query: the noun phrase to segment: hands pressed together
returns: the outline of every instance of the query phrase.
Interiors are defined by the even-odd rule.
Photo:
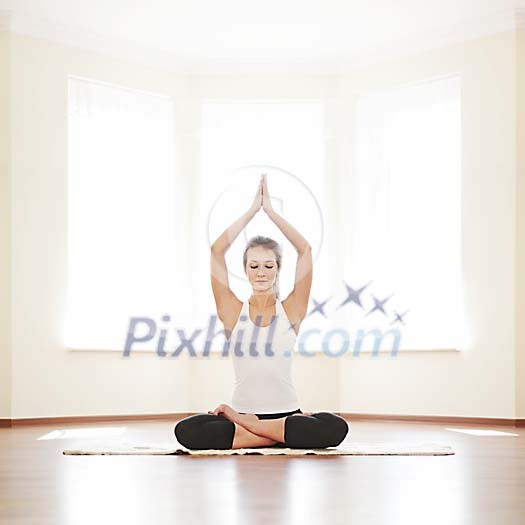
[[[270,196],[268,189],[267,182],[267,174],[261,174],[260,182],[252,205],[250,209],[255,213],[262,207],[265,212],[268,213],[273,210],[271,203]]]

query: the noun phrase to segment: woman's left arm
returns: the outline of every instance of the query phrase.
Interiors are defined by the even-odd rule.
[[[305,238],[288,222],[272,208],[273,209],[264,210],[269,217],[279,228],[287,238],[294,246],[299,254],[303,254],[311,249],[311,247]]]
[[[278,227],[297,250],[298,256],[296,267],[294,288],[289,296],[293,297],[294,301],[299,313],[304,317],[307,311],[312,280],[313,263],[312,259],[311,246],[305,238],[287,221],[272,208],[267,185],[266,175],[263,177],[263,210]]]

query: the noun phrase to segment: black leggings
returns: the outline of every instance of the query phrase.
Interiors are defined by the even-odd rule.
[[[329,412],[318,412],[311,415],[291,416],[296,413],[302,414],[301,408],[291,412],[267,414],[256,414],[259,419],[274,419],[286,417],[285,424],[284,443],[278,442],[272,447],[309,448],[319,448],[334,447],[340,444],[347,435],[349,428],[348,423],[341,417]],[[222,415],[217,415],[201,413],[189,416],[181,420],[175,425],[174,432],[178,442],[188,449],[232,449],[235,431],[235,424],[227,419]]]

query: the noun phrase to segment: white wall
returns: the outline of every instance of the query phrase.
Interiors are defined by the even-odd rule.
[[[10,117],[9,112],[10,70],[10,33],[0,31],[0,418],[11,418],[11,275],[11,178],[10,155]]]
[[[517,228],[516,243],[516,294],[515,298],[516,308],[515,315],[516,337],[516,363],[515,370],[516,392],[516,417],[525,418],[525,277],[525,28],[520,28],[517,32],[516,60],[517,82],[517,119],[516,150],[517,166],[516,175],[517,179],[516,192],[516,224]]]
[[[375,413],[515,417],[517,365],[516,348],[516,130],[516,32],[509,32],[359,71],[344,77],[263,77],[186,78],[91,52],[12,34],[12,90],[10,105],[12,113],[13,267],[12,418],[71,415],[155,413],[189,411],[205,411],[231,399],[232,363],[222,358],[162,360],[148,353],[135,353],[126,361],[119,353],[68,352],[61,342],[66,290],[67,74],[72,74],[176,96],[179,117],[179,170],[188,187],[189,204],[196,204],[199,192],[190,184],[197,172],[198,139],[193,132],[200,97],[322,97],[329,107],[328,175],[332,180],[332,198],[343,198],[350,171],[348,151],[353,103],[356,93],[363,89],[380,88],[456,72],[463,74],[463,192],[464,273],[473,344],[465,353],[401,353],[396,360],[386,356],[332,359],[321,354],[315,359],[295,359],[295,375],[303,409]],[[353,264],[348,252],[335,270],[342,272]],[[8,281],[8,268],[2,268],[1,281]],[[2,323],[9,316],[0,310]],[[184,260],[188,273],[192,265]]]
[[[345,360],[341,370],[341,404],[358,412],[500,417],[515,418],[515,306],[516,268],[515,263],[516,211],[516,41],[514,32],[508,32],[364,70],[342,80],[342,92],[348,97],[361,90],[374,89],[460,71],[462,79],[463,193],[463,274],[466,285],[467,314],[472,338],[472,346],[462,353],[434,353],[400,354],[397,359],[367,359]]]
[[[162,93],[173,93],[182,104],[187,96],[187,82],[162,72],[109,58],[104,58],[90,52],[14,35],[12,53],[12,128],[14,263],[13,311],[14,315],[12,410],[12,418],[69,415],[130,414],[175,412],[186,410],[188,403],[188,363],[183,360],[161,361],[145,354],[137,354],[126,360],[117,353],[77,353],[66,351],[61,342],[66,294],[67,247],[66,243],[67,139],[67,74],[74,74]]]

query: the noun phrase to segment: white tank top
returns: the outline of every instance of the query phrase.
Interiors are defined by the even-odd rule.
[[[239,412],[261,414],[286,412],[296,410],[301,406],[291,377],[292,363],[296,341],[296,334],[280,302],[277,298],[276,305],[276,314],[269,326],[261,327],[256,325],[250,320],[248,300],[244,302],[237,323],[232,331],[230,339],[230,354],[233,360],[235,377],[232,401],[232,407]]]

